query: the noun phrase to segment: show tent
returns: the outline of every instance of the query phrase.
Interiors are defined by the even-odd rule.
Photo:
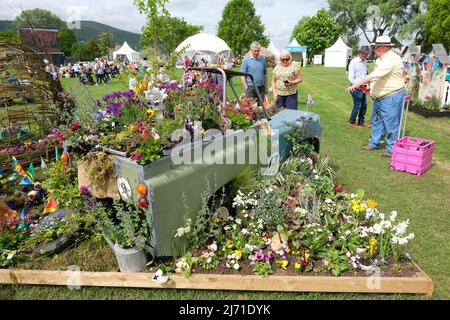
[[[120,49],[114,52],[113,53],[113,59],[115,60],[116,58],[122,61],[127,60],[127,62],[133,62],[142,60],[141,54],[130,47],[126,41],[125,41]]]
[[[295,38],[291,41],[291,43],[286,48],[291,54],[293,58],[294,61],[301,62],[301,66],[305,66],[307,62],[307,47],[305,46],[301,46]]]
[[[180,52],[185,49],[185,54],[191,60],[195,58],[196,61],[200,61],[202,58],[209,62],[213,62],[216,56],[216,55],[220,54],[226,58],[231,57],[231,50],[225,41],[218,37],[214,35],[206,33],[199,33],[186,39],[181,43],[178,46],[175,50],[175,52]],[[177,65],[181,64],[178,61]]]
[[[280,55],[281,53],[273,42],[274,41],[270,41],[270,43],[268,47],[267,48],[274,56],[276,60],[276,64],[277,63],[280,57]]]
[[[347,67],[347,62],[352,56],[352,49],[345,44],[343,40],[339,37],[337,41],[330,47],[325,50],[325,56],[324,67]]]

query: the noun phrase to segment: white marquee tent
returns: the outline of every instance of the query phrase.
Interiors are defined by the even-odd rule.
[[[125,41],[120,49],[114,52],[113,53],[113,59],[123,59],[124,55],[127,58],[128,62],[140,61],[142,58],[139,52],[136,51],[131,48],[126,41]]]
[[[270,41],[270,43],[268,47],[266,48],[275,56],[276,62],[278,62],[280,55],[281,52],[279,51],[273,42],[274,41]]]
[[[352,49],[345,44],[343,40],[339,37],[337,41],[330,47],[325,50],[325,56],[324,67],[346,67],[348,59],[352,57]]]
[[[231,54],[231,50],[225,41],[218,37],[217,36],[205,33],[199,33],[186,39],[181,43],[178,46],[174,51],[179,52],[185,49],[186,51],[186,55],[191,59],[195,56],[197,60],[204,58],[209,62],[213,61],[215,55],[220,53],[226,56]]]

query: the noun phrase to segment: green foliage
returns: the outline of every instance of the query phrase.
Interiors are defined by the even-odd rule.
[[[258,41],[262,46],[266,47],[269,42],[267,38],[264,34],[265,28],[261,21],[260,15],[256,15],[256,10],[252,1],[250,0],[230,0],[226,5],[222,12],[222,17],[218,24],[218,31],[217,35],[225,41],[236,54],[241,55],[246,53],[250,48],[251,43],[254,41]]]
[[[450,50],[450,8],[447,0],[428,0],[427,5],[428,11],[425,16],[424,21],[426,44],[429,46],[434,43],[442,43],[446,50]]]
[[[182,41],[188,37],[197,34],[203,30],[203,26],[194,25],[187,23],[184,19],[176,17],[172,17],[164,5],[170,1],[167,0],[135,0],[134,3],[138,8],[141,14],[146,14],[146,24],[143,26],[142,31],[141,43],[145,46],[150,46],[168,57]]]
[[[343,250],[337,250],[336,248],[332,247],[325,252],[321,255],[323,258],[329,262],[329,266],[327,268],[334,276],[338,276],[344,272],[350,269],[351,267],[348,261],[348,257],[341,251]]]
[[[6,39],[14,42],[18,42],[20,41],[18,33],[15,31],[0,31],[0,39]]]
[[[162,156],[163,152],[163,147],[160,140],[148,139],[141,142],[139,148],[137,148],[134,154],[138,152],[142,155],[138,159],[138,163],[143,164],[147,164],[159,159]]]
[[[114,211],[106,207],[98,207],[96,210],[96,227],[105,237],[121,246],[123,248],[130,248],[137,247],[143,250],[149,242],[151,237],[152,224],[151,213],[150,211],[130,202],[115,201],[113,204]]]
[[[233,199],[237,194],[239,190],[243,193],[246,194],[255,190],[257,186],[257,182],[258,170],[253,167],[248,167],[240,173],[231,181],[228,189]]]
[[[82,60],[92,61],[101,56],[103,56],[102,55],[97,39],[93,38],[91,38],[86,41],[84,48],[85,46],[83,53]]]
[[[311,17],[302,18],[294,30],[295,34],[295,38],[299,43],[299,44],[307,46],[308,55],[323,54],[325,49],[332,45],[335,42],[339,35],[339,26],[334,20],[332,14],[323,9],[320,9],[315,16]]]
[[[102,55],[108,55],[109,57],[110,52],[114,47],[116,45],[116,41],[113,33],[109,32],[103,32],[99,35],[98,39],[98,43],[99,49]]]
[[[284,123],[289,126],[287,132],[283,136],[288,142],[292,144],[291,154],[297,157],[309,156],[314,154],[314,148],[312,144],[307,141],[309,139],[314,136],[308,127],[309,120],[305,120],[305,122],[301,124],[295,123]]]
[[[442,105],[440,100],[438,98],[434,97],[432,97],[424,103],[423,104],[424,107],[428,109],[434,110],[438,110],[442,109]]]
[[[72,49],[77,40],[74,31],[71,29],[65,28],[61,28],[58,33],[59,42],[61,49],[64,53],[66,56],[70,56],[72,53]]]
[[[413,20],[419,11],[421,1],[401,0],[386,1],[382,0],[328,0],[330,11],[335,18],[340,27],[339,32],[347,37],[351,37],[362,31],[366,39],[369,43],[373,43],[378,35],[387,35],[392,36],[396,35],[400,27],[405,25]],[[373,23],[375,17],[377,23]]]
[[[62,162],[55,162],[48,165],[49,167],[49,176],[43,183],[45,189],[49,192],[50,196],[54,198],[58,204],[58,208],[69,209],[74,209],[82,206],[82,200],[81,195],[78,189],[78,180],[76,170],[69,165],[66,169]]]
[[[86,168],[86,172],[91,182],[93,187],[104,189],[109,180],[115,173],[115,169],[114,162],[111,156],[103,152],[99,152],[98,154],[91,153],[86,156],[83,160],[87,162],[85,164]]]
[[[228,110],[227,115],[227,116],[232,123],[235,128],[238,129],[247,129],[253,124],[253,120],[248,117],[247,115],[239,113],[233,113],[229,111]]]
[[[271,262],[255,262],[253,266],[253,270],[255,273],[256,274],[261,276],[264,278],[270,277],[268,276],[273,273],[271,264],[269,263]]]
[[[44,9],[36,8],[34,9],[30,9],[22,10],[20,14],[14,20],[17,27],[29,27],[31,23],[34,28],[59,28],[65,25],[63,21],[56,15],[50,11]]]
[[[276,229],[277,226],[285,224],[285,214],[282,208],[281,204],[282,200],[278,195],[278,194],[269,188],[259,191],[258,198],[258,203],[255,209],[255,218],[263,220],[264,224],[271,228]]]

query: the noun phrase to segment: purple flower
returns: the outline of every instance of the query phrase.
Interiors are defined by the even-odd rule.
[[[89,196],[90,195],[90,191],[89,190],[86,186],[81,186],[79,189],[80,193],[85,196]]]
[[[265,256],[262,250],[259,250],[255,255],[255,259],[258,261],[263,261],[265,258]]]
[[[99,110],[95,115],[97,121],[99,121],[103,119],[106,115],[107,114],[105,110]]]

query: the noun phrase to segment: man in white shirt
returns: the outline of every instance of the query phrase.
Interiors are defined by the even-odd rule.
[[[365,116],[367,109],[367,100],[366,93],[361,89],[363,88],[359,88],[351,93],[354,104],[349,121],[348,128],[358,128],[362,127],[367,128],[371,126],[365,124]],[[351,84],[352,85],[364,79],[368,73],[368,65],[367,58],[370,53],[370,50],[368,46],[361,46],[358,56],[351,60],[348,71],[348,78]],[[358,117],[358,124],[355,123]]]

